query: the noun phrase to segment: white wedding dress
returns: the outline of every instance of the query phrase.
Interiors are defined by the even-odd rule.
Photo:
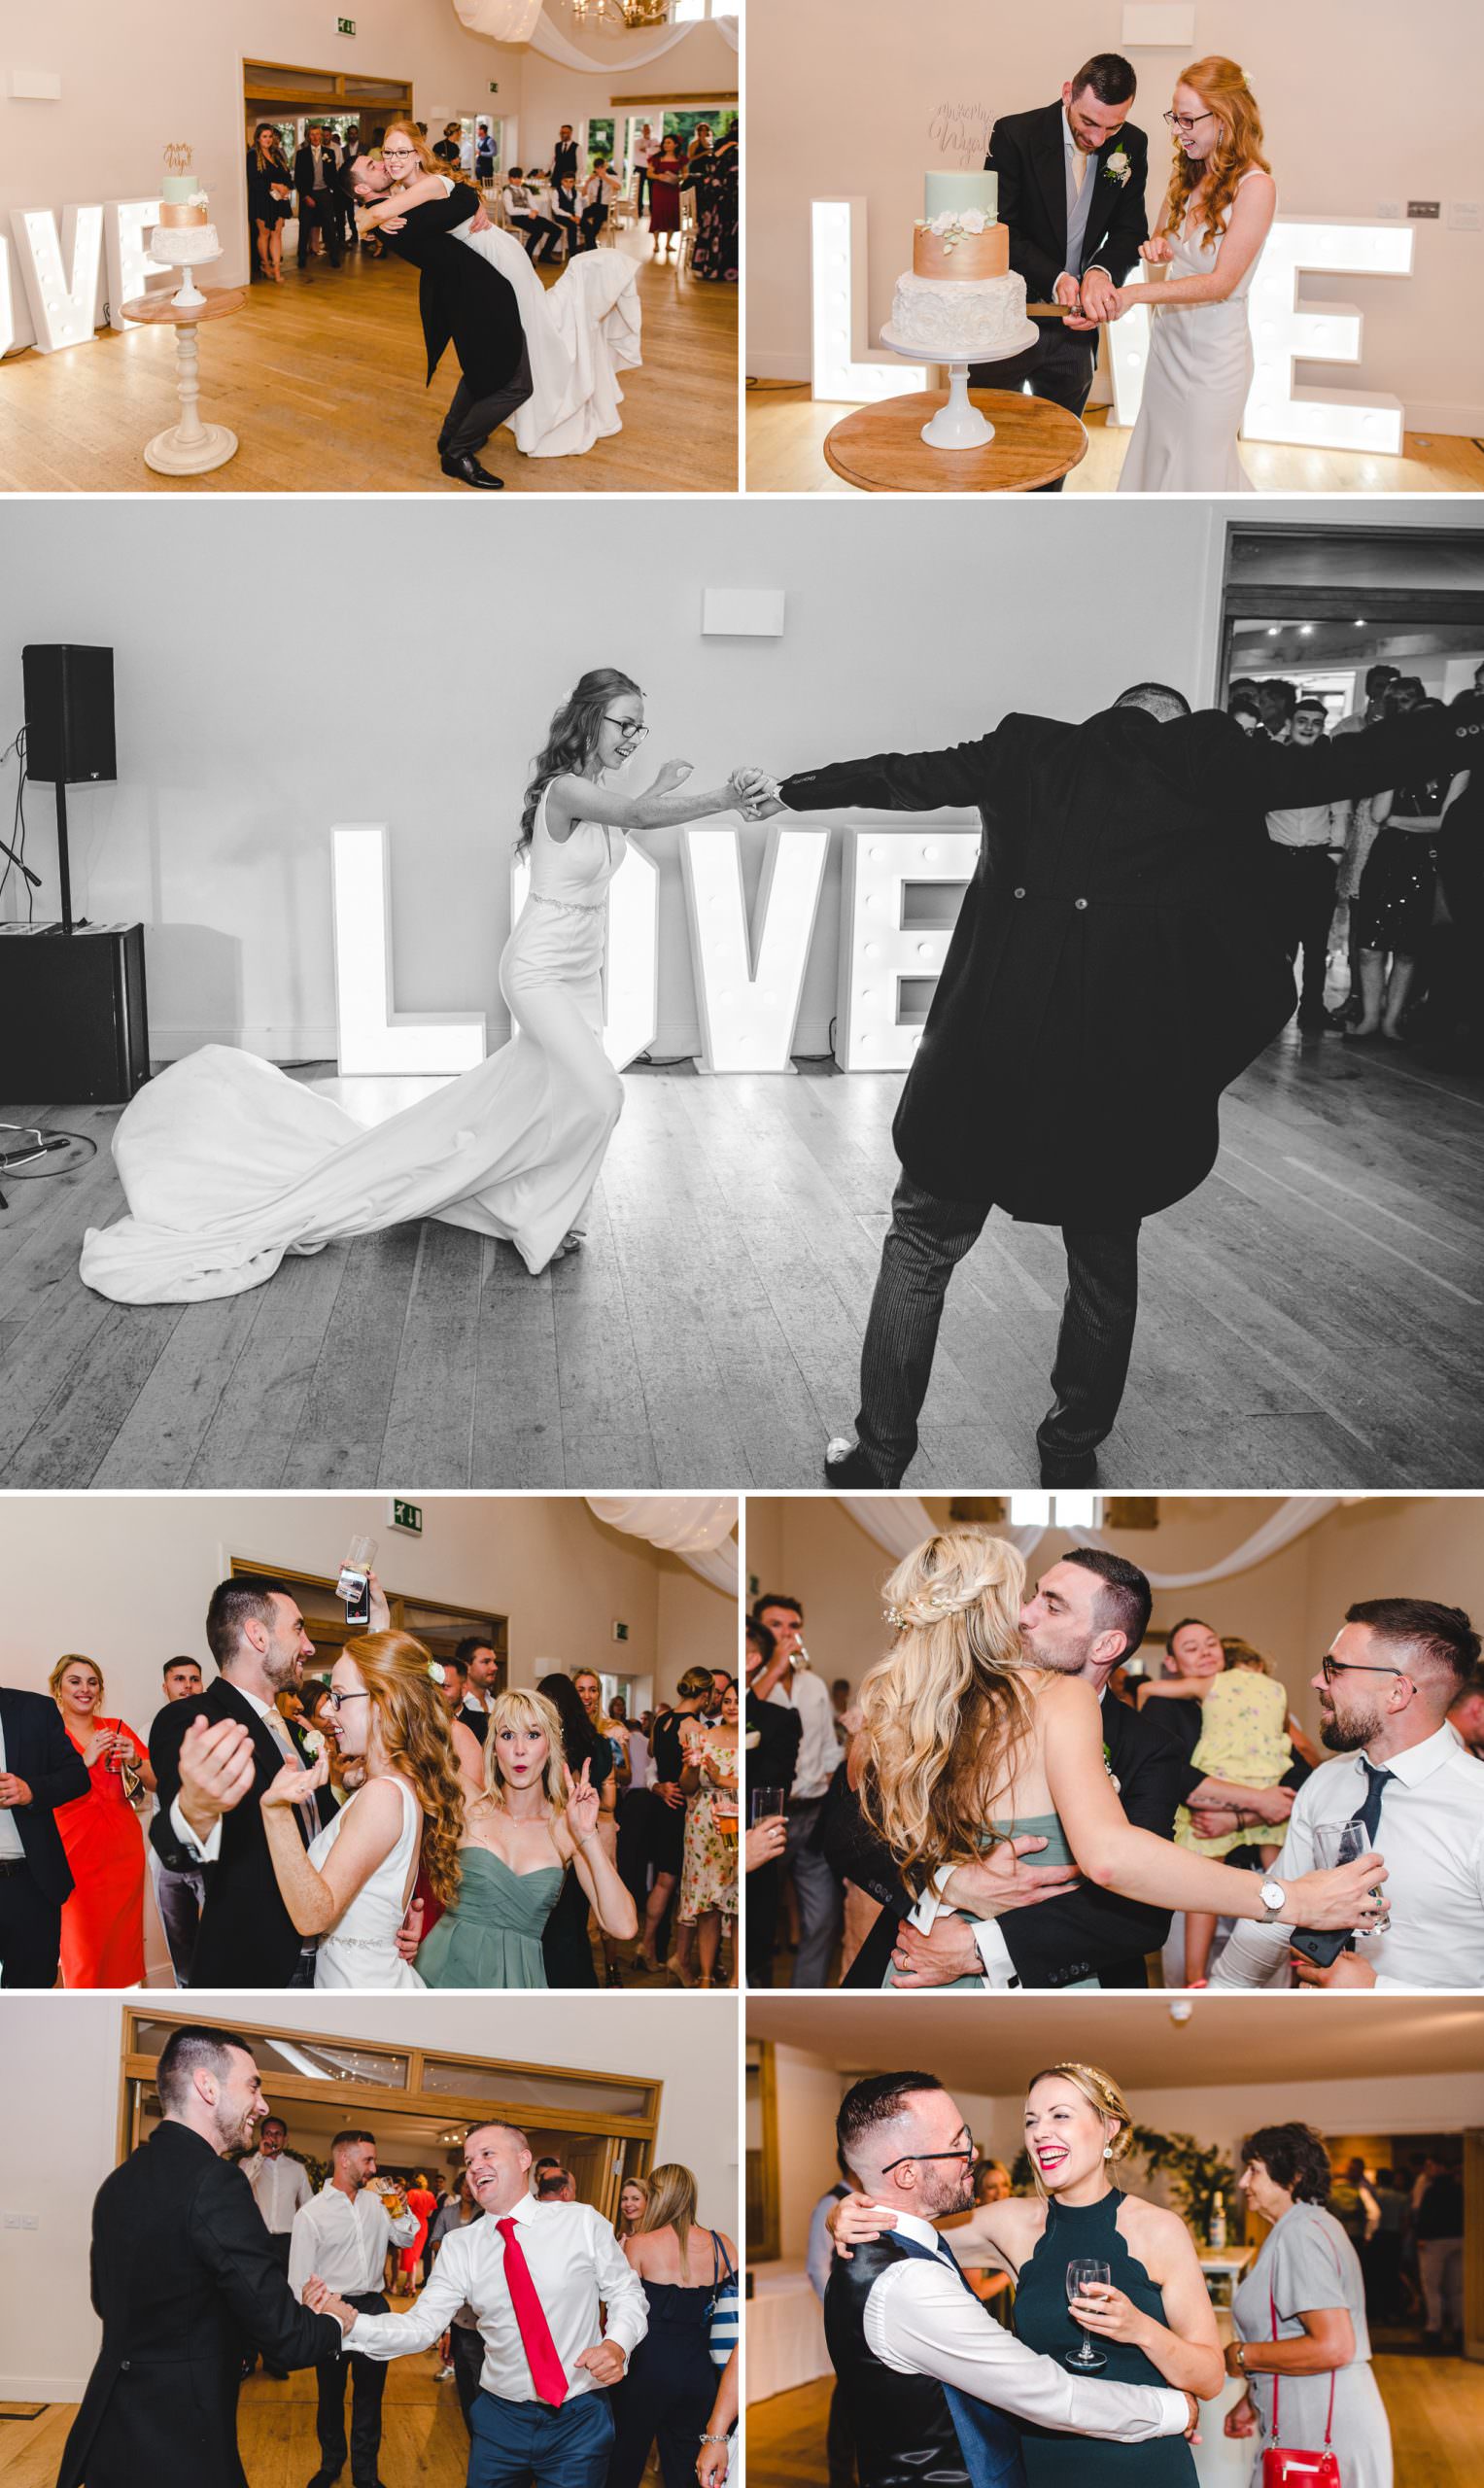
[[[585,1209],[623,1103],[622,1084],[604,1052],[602,977],[608,884],[627,852],[623,831],[582,822],[560,844],[546,832],[544,789],[535,817],[529,900],[502,951],[499,977],[516,1027],[509,1042],[480,1065],[368,1131],[339,1107],[250,1053],[210,1045],[169,1066],[136,1094],[118,1123],[112,1148],[129,1213],[111,1227],[86,1232],[80,1265],[84,1283],[116,1301],[139,1303],[201,1300],[238,1294],[268,1279],[286,1255],[429,1216],[511,1242],[535,1273],[570,1233],[581,1233]]]
[[[421,1809],[411,1785],[398,1775],[392,1775],[402,1798],[402,1826],[397,1842],[329,1931],[320,1937],[315,1967],[315,1988],[337,1988],[423,1990],[425,1983],[414,1968],[397,1952],[396,1940],[403,1920],[415,1874],[422,1824]],[[308,1856],[315,1868],[323,1867],[358,1799],[354,1794],[309,1846]]]
[[[1158,306],[1161,281],[1149,282],[1151,342],[1141,408],[1120,479],[1119,492],[1174,493],[1250,493],[1255,490],[1238,455],[1238,436],[1254,376],[1254,361],[1247,297],[1260,259],[1260,252],[1225,301]],[[1213,273],[1221,245],[1191,237],[1184,225],[1172,238],[1171,280]]]
[[[513,288],[530,359],[533,394],[509,420],[520,452],[538,459],[577,455],[621,430],[619,370],[638,367],[641,314],[636,263],[618,250],[594,250],[573,255],[550,290],[545,288],[519,238],[495,226],[473,233],[468,224],[455,228],[455,237],[488,260]]]

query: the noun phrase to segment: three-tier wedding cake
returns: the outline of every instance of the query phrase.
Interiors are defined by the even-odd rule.
[[[192,150],[185,144],[173,144],[165,150],[165,162],[171,168],[160,181],[159,222],[151,236],[150,255],[156,262],[188,271],[179,299],[200,301],[190,269],[221,259],[222,251],[217,229],[209,220],[209,199],[190,169]]]
[[[1025,280],[1009,268],[1009,232],[997,220],[997,176],[991,172],[927,172],[924,177],[924,217],[914,227],[913,268],[898,279],[883,341],[899,352],[919,354],[942,363],[1003,361],[1035,344],[1038,331],[1027,317]]]

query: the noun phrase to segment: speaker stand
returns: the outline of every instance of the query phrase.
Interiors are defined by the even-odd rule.
[[[71,935],[74,929],[72,916],[67,812],[65,782],[58,778],[54,785],[56,812],[57,846],[60,908],[60,929],[64,935]]]

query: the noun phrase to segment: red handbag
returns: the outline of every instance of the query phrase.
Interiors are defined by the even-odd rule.
[[[1323,2450],[1311,2451],[1289,2448],[1276,2441],[1262,2449],[1261,2488],[1342,2488],[1338,2461],[1331,2448],[1331,2437],[1336,2370],[1331,2370],[1329,2401]],[[1279,2433],[1279,2377],[1275,2370],[1273,2374],[1273,2436],[1276,2440]],[[1274,2343],[1278,2337],[1275,2300],[1270,2290],[1270,2312]]]

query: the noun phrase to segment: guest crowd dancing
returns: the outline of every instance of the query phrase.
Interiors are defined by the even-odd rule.
[[[771,1984],[778,1924],[797,1917],[795,1984],[944,1988],[1142,1987],[1180,1912],[1186,1924],[1163,1974],[1168,1985],[1477,1987],[1484,1979],[1484,1765],[1468,1742],[1484,1704],[1479,1637],[1462,1608],[1408,1596],[1353,1603],[1312,1680],[1321,1720],[1317,1745],[1294,1718],[1287,1690],[1261,1652],[1191,1617],[1168,1633],[1163,1676],[1147,1676],[1138,1661],[1153,1604],[1147,1577],[1122,1556],[1078,1546],[1028,1584],[1018,1553],[987,1532],[963,1526],[925,1540],[885,1584],[888,1650],[839,1712],[799,1655],[803,1609],[776,1593],[759,1600],[748,1641],[748,1787],[776,1792],[774,1853],[749,1855],[749,1985]]]

